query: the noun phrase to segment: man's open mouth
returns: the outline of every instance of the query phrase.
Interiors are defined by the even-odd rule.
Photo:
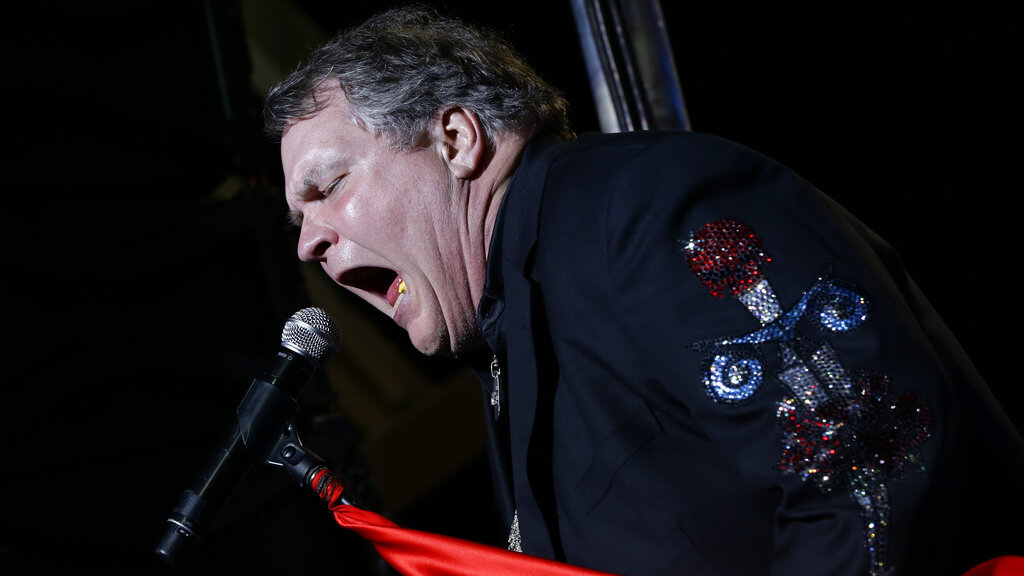
[[[403,279],[394,271],[386,268],[372,267],[359,267],[344,272],[338,279],[339,283],[356,289],[376,295],[388,302],[389,306],[394,307],[406,290],[406,285]]]

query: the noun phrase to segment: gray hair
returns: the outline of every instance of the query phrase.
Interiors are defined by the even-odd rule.
[[[450,17],[442,17],[426,8],[414,6],[390,10],[377,14],[355,28],[343,31],[313,53],[308,61],[270,90],[264,104],[264,125],[268,137],[278,142],[292,122],[313,115],[329,103],[321,97],[323,89],[339,85],[347,98],[356,122],[374,134],[383,135],[392,146],[409,151],[426,141],[429,125],[439,112],[449,107],[463,106],[475,113],[487,135],[516,134],[528,137],[539,134],[549,134],[570,140],[575,136],[568,119],[568,104],[560,92],[540,78],[506,41],[490,30],[474,27]]]

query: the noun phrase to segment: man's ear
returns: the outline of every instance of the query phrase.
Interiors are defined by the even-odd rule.
[[[477,116],[471,111],[463,107],[453,107],[444,110],[434,122],[431,132],[434,145],[454,176],[463,179],[473,178],[481,166],[486,145],[486,137]]]

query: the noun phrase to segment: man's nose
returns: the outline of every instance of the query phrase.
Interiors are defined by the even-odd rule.
[[[331,246],[336,243],[336,236],[330,229],[307,222],[304,222],[300,233],[298,244],[298,256],[303,261],[322,261],[326,259],[326,255]]]

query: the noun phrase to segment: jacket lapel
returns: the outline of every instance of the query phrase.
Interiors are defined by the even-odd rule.
[[[509,187],[496,232],[500,240],[492,246],[491,258],[501,266],[489,266],[487,292],[502,303],[489,309],[501,319],[497,324],[504,326],[504,334],[496,338],[487,338],[493,347],[496,341],[505,344],[505,356],[503,368],[507,374],[507,396],[509,424],[509,453],[515,505],[524,550],[532,555],[556,558],[550,532],[531,485],[528,464],[530,445],[536,422],[539,377],[534,336],[535,301],[534,292],[529,276],[530,265],[538,234],[539,213],[546,176],[551,164],[566,144],[541,142],[532,144],[524,152],[523,159]]]

